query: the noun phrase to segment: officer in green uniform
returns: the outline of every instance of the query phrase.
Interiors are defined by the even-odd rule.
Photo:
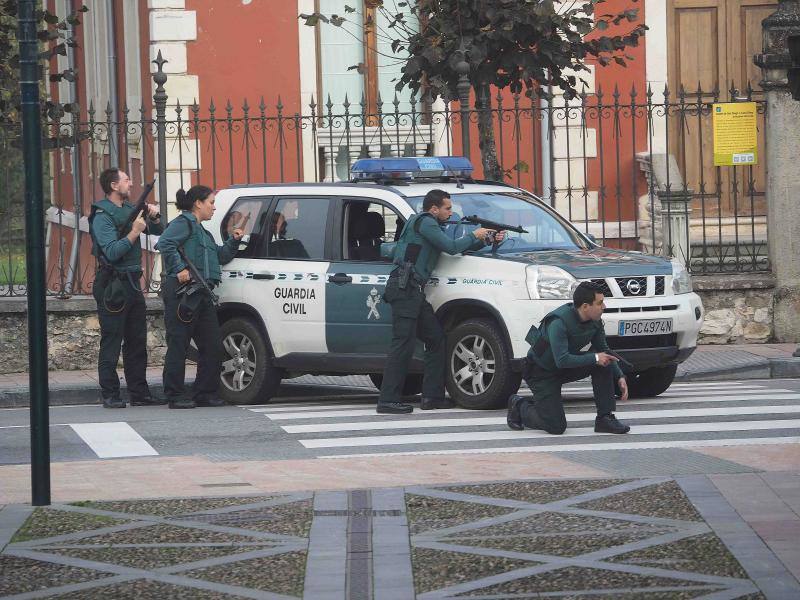
[[[444,233],[441,223],[447,221],[452,213],[452,201],[445,191],[436,189],[428,192],[423,201],[422,212],[407,221],[393,252],[393,261],[396,267],[390,274],[382,299],[391,305],[393,335],[385,367],[377,408],[378,413],[402,414],[413,412],[413,406],[399,402],[417,337],[425,343],[425,365],[421,409],[451,408],[455,403],[445,397],[445,335],[442,327],[425,297],[424,289],[442,251],[452,255],[483,247],[492,230],[477,228],[468,235],[456,240],[451,239]],[[496,235],[499,242],[503,237],[501,231]]]
[[[92,205],[89,221],[94,254],[98,266],[93,286],[93,294],[97,304],[101,335],[98,363],[98,372],[103,406],[107,408],[125,408],[126,402],[120,397],[120,384],[116,369],[121,349],[123,357],[124,369],[131,405],[157,405],[166,403],[164,399],[151,393],[146,380],[147,349],[145,302],[140,282],[142,274],[140,234],[144,233],[159,234],[163,231],[158,218],[158,207],[147,203],[147,215],[140,215],[123,231],[124,226],[135,207],[127,201],[132,184],[128,175],[117,168],[109,168],[101,173],[99,180],[106,197]],[[149,217],[149,224],[145,220],[145,216]]]
[[[551,434],[562,434],[567,426],[561,395],[561,388],[564,383],[576,381],[591,376],[597,414],[594,431],[604,433],[625,434],[631,428],[617,420],[613,413],[615,409],[615,380],[620,390],[622,402],[628,399],[628,390],[625,377],[617,363],[618,358],[610,354],[601,319],[604,308],[604,296],[592,282],[582,282],[574,291],[573,302],[560,307],[545,316],[538,328],[532,328],[526,339],[532,346],[527,356],[526,382],[533,392],[533,399],[512,395],[509,400],[507,422],[510,429],[521,430],[525,427],[543,430]],[[590,351],[580,350],[590,344]]]
[[[207,186],[195,185],[187,191],[177,190],[176,205],[183,212],[171,221],[159,240],[157,248],[161,253],[166,275],[163,294],[167,347],[163,373],[164,389],[172,409],[189,409],[198,406],[221,406],[225,403],[217,394],[219,385],[222,355],[222,341],[215,303],[203,287],[194,286],[194,291],[190,292],[191,273],[179,250],[183,250],[185,256],[194,266],[210,288],[214,288],[221,280],[220,265],[228,263],[235,257],[243,231],[235,227],[222,246],[217,245],[211,233],[201,226],[202,222],[211,219],[215,211],[215,194]],[[199,355],[196,378],[191,394],[186,396],[184,383],[186,355],[191,338],[195,340]]]

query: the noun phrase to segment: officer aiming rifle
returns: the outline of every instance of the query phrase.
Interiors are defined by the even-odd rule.
[[[443,224],[470,224],[478,227],[487,229],[493,232],[489,234],[489,238],[492,242],[492,251],[494,253],[502,240],[498,238],[496,234],[505,231],[511,231],[517,233],[527,233],[529,232],[520,226],[515,226],[494,221],[482,218],[476,215],[462,217],[460,221],[447,221]]]

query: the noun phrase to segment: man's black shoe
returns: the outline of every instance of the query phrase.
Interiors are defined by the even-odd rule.
[[[169,409],[193,409],[197,406],[193,400],[186,398],[174,398],[169,400]]]
[[[423,396],[421,400],[421,410],[446,409],[454,408],[456,405],[452,399],[444,397],[438,398],[432,398]]]
[[[412,405],[395,402],[388,403],[378,403],[376,409],[376,413],[387,414],[407,414],[413,412],[413,407]]]
[[[102,407],[110,409],[126,408],[126,402],[118,397],[113,397],[111,398],[104,398],[102,403]]]
[[[168,401],[166,397],[152,392],[145,396],[129,396],[131,406],[158,406],[167,404]]]
[[[515,430],[523,430],[524,426],[521,417],[520,404],[524,397],[517,395],[511,395],[509,398],[507,418],[507,424],[510,429]]]
[[[610,413],[605,415],[596,417],[594,431],[600,433],[625,434],[630,431],[630,426],[624,424],[618,420],[613,413]]]
[[[202,407],[218,407],[223,406],[227,403],[225,401],[217,396],[213,395],[199,395],[194,398],[195,406]]]

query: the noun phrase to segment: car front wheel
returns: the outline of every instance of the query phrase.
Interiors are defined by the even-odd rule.
[[[259,328],[249,319],[236,317],[225,321],[221,326],[223,351],[220,392],[222,398],[232,404],[250,404],[265,403],[276,394],[281,381],[281,371],[272,366],[264,337]]]
[[[646,398],[658,396],[669,388],[675,377],[677,369],[677,365],[669,365],[664,367],[654,367],[637,373],[629,374],[627,377],[630,398]]]
[[[520,385],[521,375],[512,371],[511,366],[512,356],[497,323],[489,319],[469,319],[455,326],[447,335],[447,358],[446,385],[451,398],[462,407],[473,409],[495,409],[505,407],[509,396],[517,391]]]

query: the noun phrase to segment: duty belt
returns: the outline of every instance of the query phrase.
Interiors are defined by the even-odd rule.
[[[413,275],[410,278],[409,282],[420,289],[420,291],[424,291],[425,285],[426,287],[426,282],[421,281],[417,276]],[[390,272],[389,279],[399,279],[398,272],[400,268],[398,265],[394,270]]]

